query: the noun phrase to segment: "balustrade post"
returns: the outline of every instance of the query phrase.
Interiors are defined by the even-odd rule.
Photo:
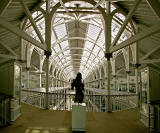
[[[27,89],[29,89],[30,85],[29,83],[30,81],[29,75],[30,77],[30,71],[29,73],[30,68],[28,67],[26,68],[27,72]]]
[[[42,85],[42,76],[40,71],[39,80],[39,86],[41,89]]]

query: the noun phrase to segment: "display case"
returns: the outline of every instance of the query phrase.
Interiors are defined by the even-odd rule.
[[[160,133],[160,101],[156,101],[158,102],[155,102],[151,104],[150,103],[149,110],[149,127],[152,132]]]
[[[0,79],[1,83],[0,86],[1,90],[0,88],[0,93],[13,97],[15,97],[20,96],[21,80],[21,68],[19,64],[17,62],[13,61],[10,61],[0,66]]]
[[[16,120],[21,114],[21,106],[20,102],[21,92],[20,94],[21,88],[21,66],[14,60],[10,60],[12,61],[7,62],[0,66],[0,92],[2,95],[10,97],[10,105],[8,109],[10,113],[10,121],[12,122]]]
[[[152,126],[151,125],[151,120],[150,122],[152,116],[149,114],[154,114],[154,110],[153,110],[151,105],[152,103],[160,100],[160,71],[157,70],[151,67],[148,66],[140,70],[140,121],[146,125],[148,127]]]
[[[0,128],[3,126],[7,125],[10,121],[10,114],[9,110],[10,106],[10,102],[9,99],[10,101],[9,97],[8,97],[4,95],[0,94]]]

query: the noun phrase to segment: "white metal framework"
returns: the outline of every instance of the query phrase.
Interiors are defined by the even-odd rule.
[[[50,77],[56,79],[56,82],[67,82],[74,78],[77,72],[81,72],[86,84],[90,84],[93,81],[102,85],[104,81],[109,93],[110,87],[110,83],[116,81],[117,76],[126,76],[128,85],[130,81],[130,76],[136,76],[136,92],[139,93],[138,88],[138,68],[139,64],[151,64],[158,68],[160,64],[159,53],[160,48],[159,44],[160,40],[159,38],[160,34],[160,4],[158,0],[100,0],[102,1],[94,0],[49,0],[45,1],[39,0],[0,0],[0,64],[10,59],[15,59],[22,62],[23,68],[27,68],[27,72],[28,78],[31,71],[39,74],[40,84],[42,79],[42,74],[45,74],[46,93],[49,89],[50,83]]]

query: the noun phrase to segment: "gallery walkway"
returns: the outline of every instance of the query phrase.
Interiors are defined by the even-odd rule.
[[[71,133],[71,122],[72,116],[70,111],[57,111],[45,110],[31,106],[32,105],[22,104],[22,114],[20,118],[18,118],[14,124],[4,128],[0,129],[0,133]],[[128,109],[130,110],[116,112],[114,113],[104,113],[100,112],[100,113],[95,112],[91,112],[87,113],[87,133],[139,133],[149,133],[148,129],[142,125],[139,121],[138,117],[139,117],[138,113],[138,109]]]

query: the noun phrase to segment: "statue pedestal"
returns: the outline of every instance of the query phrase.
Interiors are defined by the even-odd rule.
[[[72,106],[72,131],[86,131],[86,104],[84,103],[80,104],[76,103],[73,103]]]

